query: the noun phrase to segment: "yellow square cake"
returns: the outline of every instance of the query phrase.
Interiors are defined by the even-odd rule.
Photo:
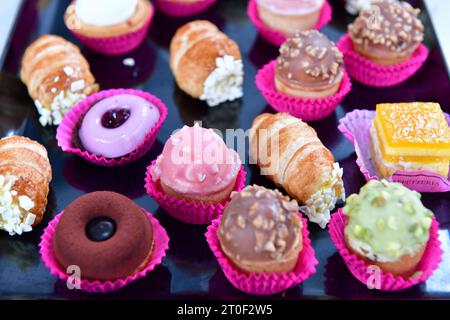
[[[450,153],[450,128],[439,103],[416,103],[409,103],[377,104],[376,113],[371,130],[372,151],[373,159],[379,175],[385,178],[390,177],[396,170],[409,171],[417,171],[421,170],[435,172],[443,176],[447,177],[449,173]]]

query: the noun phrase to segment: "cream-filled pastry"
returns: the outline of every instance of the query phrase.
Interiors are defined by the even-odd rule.
[[[314,129],[301,120],[286,113],[270,114],[265,113],[255,118],[250,131],[250,158],[261,168],[261,172],[278,185],[282,186],[290,196],[301,202],[300,210],[306,214],[311,222],[317,223],[324,229],[331,218],[331,212],[335,207],[337,200],[345,200],[345,191],[342,178],[343,170],[334,160],[332,153],[323,145]]]
[[[178,29],[171,42],[170,49],[170,67],[180,88],[192,97],[206,101],[209,106],[216,106],[224,102],[235,100],[243,96],[243,64],[239,48],[237,44],[222,32],[213,24],[207,21],[199,21],[190,22]]]
[[[47,198],[49,190],[49,184],[52,178],[52,172],[46,149],[37,142],[21,136],[4,137],[0,141],[0,228],[12,235],[20,234],[32,231],[32,227],[38,224],[42,221],[47,204]]]
[[[81,53],[78,47],[62,38],[58,36],[50,35],[44,35],[31,44],[26,50],[22,60],[21,75],[22,81],[26,84],[29,94],[34,101],[40,116],[39,120],[42,126],[51,125],[59,125],[62,119],[67,112],[80,101],[86,97],[98,91],[99,87],[92,74],[88,63]]]

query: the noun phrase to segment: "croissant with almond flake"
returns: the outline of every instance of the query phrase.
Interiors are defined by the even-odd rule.
[[[46,149],[39,143],[24,137],[18,136],[12,136],[0,139],[0,229],[7,231],[11,235],[20,234],[31,231],[33,226],[39,224],[42,220],[47,204],[47,198],[49,190],[49,184],[52,178],[52,172]]]
[[[34,101],[40,116],[39,122],[44,126],[49,125],[59,125],[64,116],[76,103],[99,90],[99,86],[95,82],[95,77],[91,74],[89,64],[82,55],[78,47],[62,38],[58,36],[50,35],[44,35],[31,44],[26,50],[22,61],[21,76],[22,81],[26,84],[29,94]]]
[[[170,47],[170,67],[174,75],[176,81],[181,90],[193,97],[207,102],[210,107],[216,106],[226,101],[233,101],[243,96],[243,65],[240,51],[238,45],[209,21],[197,20],[186,24],[178,29],[171,42]]]
[[[346,198],[342,179],[343,171],[335,161],[332,153],[323,145],[314,129],[304,122],[286,113],[270,114],[264,113],[254,119],[250,132],[250,157],[261,169],[262,173],[278,185],[284,188],[289,195],[302,203],[301,211],[307,215],[310,221],[316,223],[325,228],[330,219],[331,212],[335,207],[337,200]]]

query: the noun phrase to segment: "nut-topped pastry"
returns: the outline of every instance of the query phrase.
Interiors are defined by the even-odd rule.
[[[231,201],[224,211],[218,231],[218,237],[223,251],[233,264],[246,273],[288,273],[294,269],[303,246],[301,231],[302,223],[297,213],[298,205],[296,201],[284,196],[278,190],[271,190],[258,186],[248,186],[239,193],[233,192]]]
[[[275,84],[278,91],[293,96],[312,98],[321,98],[333,95],[338,91],[344,75],[343,68],[343,55],[332,41],[331,41],[323,34],[315,30],[309,30],[297,34],[286,41],[280,48],[280,55],[277,60],[277,66],[275,76]]]
[[[371,7],[361,11],[358,17],[348,28],[349,34],[352,40],[354,48],[358,53],[377,64],[384,65],[394,65],[408,60],[421,43],[423,39],[424,26],[418,17],[421,9],[415,9],[408,3],[404,1],[382,0],[374,0]]]
[[[428,241],[430,237],[430,228],[432,224],[433,213],[423,206],[420,199],[421,195],[397,183],[390,183],[385,180],[381,181],[373,180],[363,187],[358,195],[354,194],[348,197],[346,205],[343,209],[344,214],[348,217],[344,233],[347,247],[358,256],[372,264],[379,266],[383,271],[405,277],[411,277],[415,272],[417,267],[423,256]]]

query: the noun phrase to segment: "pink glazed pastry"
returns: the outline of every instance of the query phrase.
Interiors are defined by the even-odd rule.
[[[278,31],[287,36],[293,35],[297,32],[313,29],[316,25],[319,19],[325,0],[257,0],[258,13],[261,20],[267,27]]]
[[[88,152],[108,158],[114,158],[121,157],[130,153],[137,149],[143,142],[147,135],[156,124],[160,118],[160,112],[158,108],[148,101],[138,96],[127,94],[120,94],[103,99],[94,105],[86,114],[83,119],[78,133],[81,144]]]
[[[228,149],[221,137],[211,129],[204,129],[197,124],[192,127],[185,126],[170,137],[166,143],[162,153],[157,159],[155,165],[150,172],[154,182],[159,184],[165,193],[171,196],[190,201],[197,201],[219,203],[229,198],[235,186],[237,177],[241,167],[241,161],[236,151]]]

